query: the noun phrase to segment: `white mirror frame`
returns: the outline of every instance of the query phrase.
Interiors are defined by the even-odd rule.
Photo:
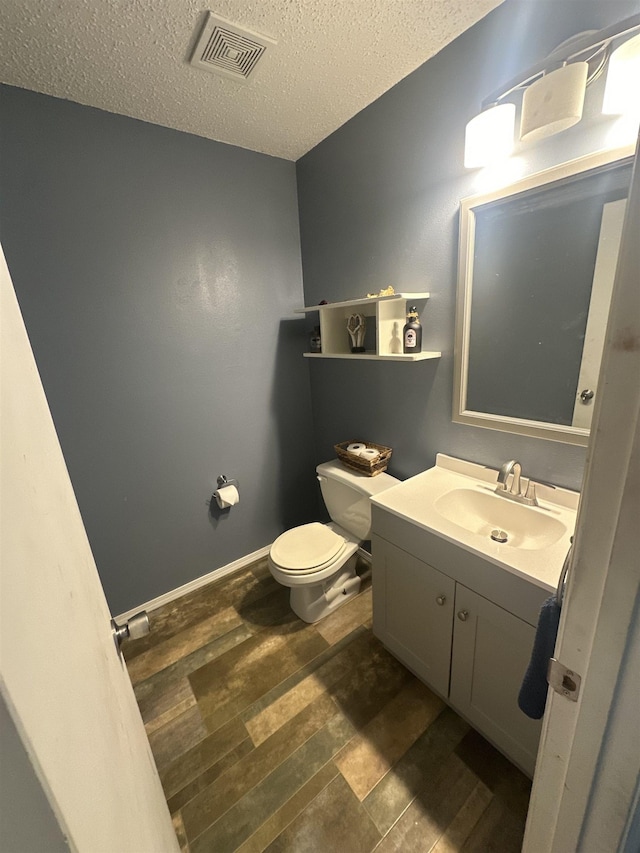
[[[460,202],[460,217],[455,347],[454,354],[453,422],[583,446],[588,444],[590,431],[588,429],[497,415],[470,410],[466,408],[473,266],[475,243],[475,208],[493,201],[506,198],[584,172],[619,161],[633,157],[635,148],[631,145],[598,152],[581,157],[530,175],[516,182],[493,191],[465,198]]]

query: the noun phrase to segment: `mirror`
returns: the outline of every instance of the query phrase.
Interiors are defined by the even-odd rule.
[[[530,176],[497,191],[464,199],[461,203],[453,421],[581,445],[587,445],[597,383],[633,159],[633,149],[627,148],[587,156]]]

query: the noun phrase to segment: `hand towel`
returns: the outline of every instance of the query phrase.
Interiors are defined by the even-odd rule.
[[[554,594],[543,603],[541,608],[530,661],[522,682],[518,698],[518,704],[521,710],[528,716],[534,719],[540,719],[544,713],[548,688],[547,677],[547,672],[549,660],[553,656],[559,623],[561,609]]]

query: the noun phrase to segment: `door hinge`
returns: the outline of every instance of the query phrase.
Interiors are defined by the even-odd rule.
[[[555,658],[550,658],[547,673],[547,681],[554,691],[574,702],[577,701],[579,695],[581,682],[581,676],[568,668]]]

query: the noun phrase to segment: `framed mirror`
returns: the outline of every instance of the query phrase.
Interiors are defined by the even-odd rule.
[[[587,445],[615,271],[634,153],[630,147],[586,156],[535,174],[493,192],[467,198],[461,201],[453,414],[453,421],[579,445]]]

